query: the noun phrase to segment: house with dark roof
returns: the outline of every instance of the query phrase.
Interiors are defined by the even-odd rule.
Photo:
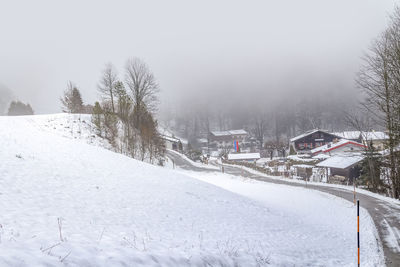
[[[318,147],[323,146],[334,141],[335,140],[341,139],[340,137],[329,132],[324,130],[319,129],[315,129],[310,131],[309,131],[298,136],[294,137],[290,139],[290,144],[297,153],[310,153],[312,149],[314,149]]]

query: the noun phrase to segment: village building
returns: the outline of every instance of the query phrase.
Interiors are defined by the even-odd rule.
[[[231,153],[230,155],[229,153],[227,158],[229,161],[233,161],[250,162],[254,162],[260,159],[260,153]]]
[[[331,133],[342,138],[361,143],[367,146],[368,144],[369,146],[372,141],[373,146],[378,150],[383,150],[385,142],[388,140],[388,135],[385,133],[381,131],[371,131],[367,132],[353,131],[345,131],[341,132],[337,132]]]
[[[336,139],[340,139],[340,137],[336,135],[332,134],[327,131],[322,130],[318,129],[313,130],[305,133],[290,139],[290,146],[298,153],[310,153],[311,150],[318,147],[325,145],[332,142]]]
[[[352,184],[354,180],[358,178],[361,170],[360,163],[364,158],[362,155],[351,155],[336,155],[329,158],[315,165],[317,170],[313,172],[314,179],[312,180],[326,181],[330,183],[339,183],[343,184],[348,183]],[[315,177],[316,175],[321,177]]]
[[[234,142],[236,141],[240,144],[242,144],[246,138],[247,138],[248,134],[245,130],[241,129],[237,130],[221,131],[211,131],[209,134],[209,142],[211,143],[218,148],[223,147],[230,146],[234,146]]]
[[[323,154],[331,156],[346,153],[361,152],[365,150],[366,146],[362,144],[355,141],[344,139],[339,140],[335,139],[334,141],[322,146],[315,148],[310,151],[312,156],[315,156],[319,154]]]
[[[176,138],[171,136],[161,135],[161,137],[164,141],[165,143],[166,149],[178,151],[182,151],[183,149],[183,145],[180,139]]]

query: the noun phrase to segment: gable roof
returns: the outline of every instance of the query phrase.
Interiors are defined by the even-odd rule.
[[[345,139],[342,139],[335,143],[331,142],[328,144],[315,148],[311,150],[311,153],[314,154],[322,152],[328,152],[339,148],[350,144],[353,145],[365,148],[366,146],[360,143],[353,141]]]
[[[385,133],[381,131],[375,131],[365,132],[361,133],[360,131],[344,131],[342,132],[333,132],[332,134],[336,135],[342,138],[349,139],[357,139],[361,137],[362,139],[373,140],[383,140],[388,139],[388,135]]]
[[[210,133],[215,136],[222,136],[239,135],[247,135],[248,133],[243,129],[240,129],[236,130],[220,131],[211,131]]]
[[[323,167],[334,168],[345,169],[352,166],[352,165],[356,164],[364,159],[365,158],[361,155],[335,155],[315,165],[318,167]]]
[[[230,135],[228,131],[211,131],[211,134],[215,136],[228,136]]]
[[[359,131],[343,131],[341,132],[335,132],[331,133],[345,139],[356,139],[360,138],[361,132]]]
[[[232,135],[245,135],[248,133],[243,129],[239,129],[237,130],[229,130],[228,132]]]
[[[290,139],[290,142],[294,142],[302,138],[317,132],[321,132],[331,135],[336,135],[334,134],[333,134],[325,130],[318,129],[315,129],[311,130],[302,134],[297,136]]]

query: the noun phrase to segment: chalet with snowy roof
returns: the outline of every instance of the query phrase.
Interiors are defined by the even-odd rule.
[[[236,141],[240,143],[242,143],[248,135],[248,134],[245,130],[241,129],[237,130],[221,131],[211,131],[209,134],[209,139],[211,143],[215,143],[219,146],[222,146],[233,145],[234,141]]]
[[[311,152],[312,156],[315,156],[319,154],[323,154],[331,156],[332,155],[336,155],[345,153],[360,152],[364,151],[366,147],[365,145],[354,141],[345,139],[337,140],[335,139],[334,141],[322,146],[312,149]]]
[[[358,178],[360,175],[360,169],[361,171],[360,163],[365,158],[361,155],[352,155],[336,155],[329,158],[315,165],[323,171],[321,175],[326,177],[327,182],[336,183],[353,183],[354,179]]]
[[[362,143],[367,146],[371,141],[377,150],[383,150],[385,141],[388,140],[388,135],[385,133],[381,131],[359,132],[361,131],[345,131],[341,132],[337,132],[331,133],[338,136],[342,138],[358,142],[358,143]]]
[[[341,138],[338,136],[323,130],[317,129],[315,129],[290,139],[290,144],[297,153],[310,153],[311,150],[318,147],[325,145]]]
[[[183,146],[181,140],[177,138],[172,136],[162,135],[161,134],[161,138],[164,140],[166,148],[167,149],[178,151],[182,151],[183,150]]]

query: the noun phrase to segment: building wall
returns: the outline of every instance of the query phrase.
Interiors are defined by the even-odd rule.
[[[234,135],[216,136],[210,134],[209,138],[210,142],[216,143],[219,146],[232,146],[234,145],[233,141],[238,141],[239,143],[243,142],[247,135]]]
[[[342,154],[348,152],[359,152],[364,151],[364,148],[353,144],[347,144],[345,145],[334,149],[323,154],[332,155]]]
[[[375,149],[380,150],[384,150],[385,148],[385,141],[387,140],[372,140],[373,145]],[[366,141],[363,141],[364,146],[365,145],[368,145]]]

